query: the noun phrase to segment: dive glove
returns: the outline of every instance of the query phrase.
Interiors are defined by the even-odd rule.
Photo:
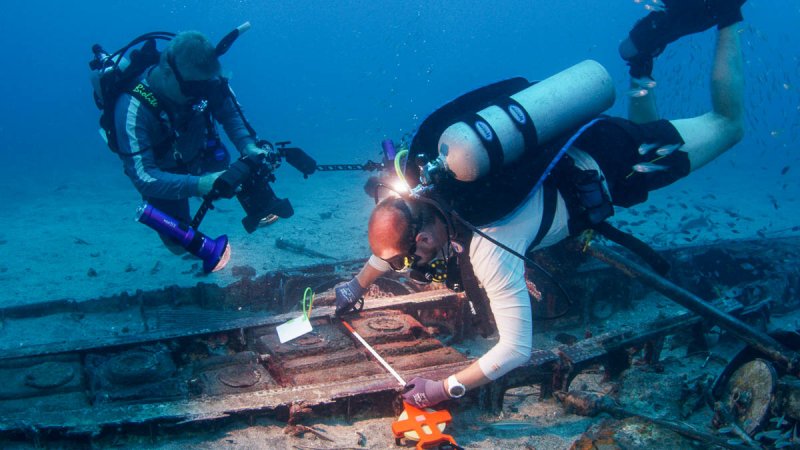
[[[654,11],[638,21],[631,30],[628,37],[619,45],[619,53],[630,67],[630,75],[635,78],[650,77],[653,66],[652,60],[663,52],[667,45],[684,36],[704,31],[716,24],[720,30],[742,20],[741,7],[746,0],[663,0],[665,10]]]
[[[406,385],[402,395],[404,401],[418,408],[423,409],[437,404],[449,399],[450,397],[446,391],[443,381],[435,381],[419,377],[415,377]]]
[[[272,144],[266,141],[259,141],[259,144],[251,143],[247,145],[241,155],[245,157],[251,156],[264,155],[265,159],[269,157],[269,152],[273,150]],[[259,146],[260,143],[263,146]]]
[[[355,308],[358,301],[363,296],[366,291],[358,282],[357,278],[353,278],[351,281],[341,284],[335,288],[335,304],[336,308],[335,313],[337,315],[346,314]]]

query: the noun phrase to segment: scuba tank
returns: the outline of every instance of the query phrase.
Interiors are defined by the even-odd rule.
[[[615,97],[613,81],[604,67],[594,60],[585,60],[538,83],[534,84],[487,107],[464,117],[444,130],[438,141],[438,156],[422,168],[421,178],[422,184],[434,184],[445,175],[463,182],[471,182],[497,172],[519,160],[526,151],[535,151],[537,147],[591,120],[613,105]]]
[[[93,44],[92,49],[94,57],[89,64],[90,69],[89,78],[91,84],[93,88],[93,95],[97,107],[102,110],[105,104],[103,88],[101,80],[105,80],[112,76],[112,73],[116,70],[124,72],[128,67],[130,63],[129,59],[123,55],[120,57],[119,64],[115,65],[110,54],[105,51],[99,44]]]
[[[159,63],[161,52],[157,47],[157,41],[169,42],[175,37],[175,33],[159,31],[142,34],[120,49],[110,54],[99,44],[92,45],[93,59],[89,62],[90,74],[89,78],[92,85],[95,104],[102,113],[100,118],[101,136],[114,153],[118,153],[114,124],[114,107],[117,100],[124,92],[138,97],[142,104],[152,109],[157,116],[162,112],[154,92],[138,81],[147,69]],[[245,22],[227,34],[215,47],[215,53],[217,57],[226,53],[241,34],[250,29],[250,22]],[[214,134],[207,145],[211,148],[218,148],[219,137]],[[245,119],[245,125],[251,134],[256,135]],[[217,153],[220,162],[225,157]]]

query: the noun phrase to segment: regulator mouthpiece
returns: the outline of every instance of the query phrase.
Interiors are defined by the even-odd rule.
[[[439,182],[448,175],[448,170],[446,161],[441,156],[421,166],[420,179],[421,185],[429,186]]]

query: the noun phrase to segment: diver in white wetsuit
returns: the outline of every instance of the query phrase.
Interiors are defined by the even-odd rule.
[[[464,282],[468,297],[479,296],[483,288],[500,337],[496,345],[467,368],[442,380],[412,379],[402,397],[419,408],[462,396],[466,391],[496,379],[528,361],[532,350],[532,322],[530,302],[522,259],[451,220],[446,209],[454,210],[477,226],[479,231],[519,253],[546,247],[591,227],[596,222],[585,215],[600,211],[601,221],[613,214],[612,205],[626,207],[646,201],[648,192],[680,179],[734,146],[743,136],[743,86],[742,61],[736,23],[742,20],[740,7],[744,0],[675,0],[667,3],[667,10],[653,13],[638,22],[619,50],[630,65],[637,86],[653,87],[641,81],[650,74],[652,59],[677,37],[719,26],[711,86],[713,110],[698,117],[668,121],[658,120],[652,94],[632,99],[629,120],[605,117],[586,126],[574,140],[557,140],[567,148],[566,155],[541,186],[515,172],[527,170],[523,162],[498,173],[490,189],[481,185],[479,193],[470,192],[465,182],[447,203],[447,209],[420,197],[389,197],[380,202],[372,213],[368,229],[372,256],[356,278],[336,288],[337,313],[347,313],[375,279],[389,270],[409,270],[424,278],[436,280],[436,268],[445,266],[456,254],[463,274],[469,272],[477,282],[472,288]],[[591,206],[577,200],[582,188],[593,184],[596,197],[608,200]],[[649,143],[659,143],[659,155],[649,151]]]

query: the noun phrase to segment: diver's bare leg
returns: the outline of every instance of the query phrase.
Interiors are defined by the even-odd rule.
[[[698,117],[671,121],[686,142],[681,150],[688,152],[692,172],[703,166],[729,149],[742,139],[744,132],[744,96],[743,63],[740,45],[738,24],[734,24],[719,31],[712,71],[711,88],[712,111]]]

